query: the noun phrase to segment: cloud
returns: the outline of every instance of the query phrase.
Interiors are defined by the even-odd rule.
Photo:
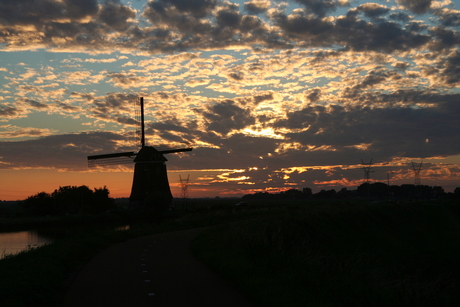
[[[397,3],[399,3],[408,9],[417,14],[422,14],[427,12],[431,5],[433,1],[431,0],[397,0]]]
[[[335,10],[337,7],[342,5],[341,2],[334,0],[293,0],[305,6],[307,9],[320,17],[323,17],[327,12]]]
[[[321,95],[321,90],[319,89],[313,89],[309,91],[308,90],[307,99],[311,102],[315,102],[319,100]]]
[[[430,39],[429,35],[422,34],[408,30],[396,23],[389,21],[384,21],[372,24],[364,22],[355,18],[344,18],[337,21],[334,33],[345,47],[357,51],[377,51],[386,53],[390,53],[398,51],[405,51],[420,48],[427,43]],[[338,37],[342,35],[342,40]]]
[[[189,80],[186,82],[186,86],[193,87],[201,86],[206,85],[210,83],[210,80],[205,78],[201,79],[195,79]]]
[[[242,8],[233,3],[215,0],[186,1],[172,0],[148,1],[142,12],[138,12],[129,6],[115,1],[108,1],[101,5],[94,1],[79,2],[43,0],[43,7],[38,8],[35,4],[18,9],[22,2],[1,2],[0,11],[13,13],[0,13],[0,19],[4,20],[0,37],[5,49],[24,48],[53,48],[57,50],[72,50],[80,49],[89,53],[111,52],[115,49],[133,53],[143,51],[154,53],[171,53],[191,50],[239,48],[250,48],[254,50],[281,49],[290,49],[294,47],[332,47],[344,50],[375,51],[390,53],[424,48],[428,42],[442,39],[437,37],[458,23],[458,12],[441,6],[429,12],[439,17],[439,23],[442,27],[432,36],[426,33],[427,25],[419,21],[411,21],[412,17],[404,11],[404,6],[415,13],[427,13],[433,1],[420,1],[400,0],[400,8],[393,8],[377,3],[365,3],[351,9],[344,15],[332,16],[336,10],[351,5],[346,1],[294,0],[301,6],[288,15],[281,4],[275,7],[267,0],[245,2]],[[362,14],[371,21],[358,18]],[[255,16],[265,12],[264,18]],[[36,14],[46,9],[46,13]]]
[[[138,96],[132,94],[114,93],[110,93],[101,100],[99,99],[95,99],[92,101],[93,103],[92,111],[96,114],[100,114],[104,118],[114,117],[112,116],[117,115],[120,110],[124,111],[129,112],[132,107],[134,103],[138,98]]]
[[[179,30],[186,31],[190,30],[199,33],[207,30],[207,24],[204,19],[216,5],[217,1],[207,0],[201,0],[192,2],[184,0],[183,1],[177,0],[163,0],[159,1],[149,1],[142,15],[147,18],[154,26],[166,26]]]
[[[57,103],[58,108],[64,111],[65,112],[73,113],[77,113],[81,112],[81,108],[76,106],[71,105],[67,103],[66,103],[61,102]]]
[[[263,94],[254,96],[254,102],[256,105],[264,101],[271,100],[273,100],[273,93],[265,93],[267,94]]]
[[[307,107],[301,110],[288,113],[286,119],[280,119],[273,124],[276,129],[286,128],[289,132],[285,136],[291,142],[296,142],[305,147],[308,153],[309,147],[313,149],[323,146],[331,146],[335,149],[328,154],[332,157],[340,155],[342,161],[347,160],[346,156],[357,155],[361,144],[372,144],[366,149],[367,154],[384,161],[389,161],[396,156],[423,157],[454,154],[460,149],[453,142],[454,136],[448,131],[459,131],[460,127],[455,121],[452,115],[458,112],[457,108],[448,99],[439,96],[420,93],[414,93],[411,97],[408,92],[405,99],[418,101],[442,99],[438,107],[427,109],[416,109],[409,107],[379,108],[331,106],[327,108],[319,106],[313,107]],[[320,160],[327,161],[326,157],[318,157],[318,164]],[[425,142],[427,138],[434,141],[430,143]],[[324,163],[332,164],[332,160]]]
[[[15,1],[9,0],[0,2],[0,18],[5,21],[10,25],[18,24],[23,25],[31,25],[39,26],[46,22],[57,22],[70,19],[81,19],[96,14],[98,10],[98,5],[96,0],[66,0],[62,1],[48,0],[35,1],[31,2],[26,0],[19,0]]]
[[[72,92],[71,91],[70,96],[76,97],[83,98],[89,101],[90,101],[95,99],[94,94],[88,93],[84,93]]]
[[[47,109],[50,107],[47,104],[33,100],[29,99],[24,99],[24,102],[28,104],[34,108],[37,109]]]
[[[0,2],[0,48],[5,51],[18,50],[40,50],[18,64],[5,61],[0,70],[2,101],[0,112],[4,142],[0,144],[3,165],[10,167],[56,167],[66,169],[86,169],[85,152],[102,153],[133,149],[128,144],[138,123],[132,115],[132,101],[142,94],[146,100],[148,144],[167,146],[194,144],[194,151],[186,156],[171,155],[172,168],[218,169],[203,185],[218,187],[227,182],[227,191],[247,191],[266,188],[281,189],[299,184],[325,187],[329,184],[354,185],[361,179],[360,159],[374,159],[382,169],[398,165],[398,179],[410,180],[410,169],[399,166],[405,161],[460,154],[455,137],[460,128],[457,123],[459,86],[459,11],[446,1],[383,1],[367,2],[300,0],[286,2],[263,0],[247,0],[242,6],[230,1],[208,0],[167,0],[147,1],[143,7],[124,1],[94,1],[46,0],[36,2],[22,1]],[[57,131],[35,128],[31,123],[22,128],[9,121],[44,111],[60,115],[71,123],[76,134],[55,135]],[[456,172],[453,167],[433,167],[432,176]],[[87,130],[112,129],[111,134]],[[27,136],[35,140],[11,142]],[[33,157],[26,151],[39,153],[40,157]],[[22,153],[17,157],[7,147]],[[5,53],[5,58],[13,59],[13,53]]]
[[[234,129],[238,130],[244,128],[249,125],[255,123],[255,119],[251,116],[247,109],[242,108],[237,105],[234,101],[230,100],[226,100],[210,106],[205,109],[207,110],[197,111],[197,112],[201,113],[206,124],[207,130],[215,132],[221,135],[225,135]]]
[[[17,117],[20,113],[22,111],[17,108],[12,106],[0,106],[0,115],[5,118],[12,117]]]
[[[128,89],[126,88],[130,88],[134,86],[138,86],[139,82],[142,79],[131,73],[108,73],[107,76],[110,80],[112,82],[118,87]]]
[[[360,5],[357,7],[357,11],[362,11],[367,17],[372,18],[379,17],[388,13],[390,10],[388,7],[377,3],[367,3]]]
[[[264,13],[269,9],[271,4],[269,0],[252,0],[244,3],[244,8],[251,14],[260,14]]]
[[[129,21],[134,19],[136,15],[136,11],[129,7],[115,2],[117,1],[109,1],[104,4],[100,10],[99,14],[99,18],[107,25],[115,30],[120,31],[126,29],[133,23]]]
[[[79,171],[87,169],[87,165],[86,156],[91,154],[117,152],[118,150],[126,152],[126,148],[116,145],[125,139],[122,136],[108,132],[91,132],[93,133],[69,134],[44,136],[37,139],[13,142],[5,141],[0,142],[0,168],[9,169],[40,168],[51,168],[65,170],[77,170]]]
[[[459,84],[460,80],[460,52],[456,51],[455,51],[447,57],[444,67],[441,71],[441,78],[444,83],[449,86],[455,86]]]
[[[168,0],[152,1],[150,0],[148,4],[157,11],[164,12],[171,9],[174,9],[182,13],[190,13],[198,18],[204,16],[211,10],[217,6],[217,0],[197,0],[192,2],[185,0]]]
[[[241,16],[239,12],[236,8],[226,8],[228,9],[223,9],[218,11],[216,16],[217,24],[222,27],[229,27],[234,28],[238,27],[241,21]]]
[[[434,13],[438,18],[442,25],[448,27],[452,27],[459,26],[460,24],[460,11],[452,9],[443,8],[441,9],[435,10]]]
[[[0,131],[0,137],[3,138],[7,139],[12,138],[35,137],[39,137],[51,135],[57,131],[51,129],[45,128],[24,127],[20,127],[11,125],[2,125],[4,126],[0,126],[0,130],[6,130],[4,131]]]
[[[102,72],[98,75],[93,75],[92,71],[86,70],[80,70],[78,71],[74,71],[64,72],[63,75],[63,82],[69,84],[84,85],[89,84],[93,84],[97,83],[103,79],[104,72]]]
[[[111,58],[109,59],[86,59],[85,62],[96,63],[112,63],[117,61],[119,59]]]

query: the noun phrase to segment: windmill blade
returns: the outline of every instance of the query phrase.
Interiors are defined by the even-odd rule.
[[[88,156],[88,166],[91,167],[111,165],[122,164],[132,163],[135,156],[136,156],[136,152],[124,152],[122,153],[116,153],[110,154],[96,155]]]
[[[134,104],[134,114],[135,112],[134,118],[139,125],[136,129],[135,133],[136,137],[136,146],[142,147],[145,146],[145,133],[144,112],[144,99],[143,97],[139,97],[135,99]]]
[[[194,149],[192,148],[184,148],[180,149],[173,149],[163,150],[159,150],[160,153],[164,154],[180,152],[191,151]]]

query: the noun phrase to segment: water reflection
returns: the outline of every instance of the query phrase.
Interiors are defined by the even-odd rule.
[[[7,255],[16,254],[22,251],[26,251],[32,248],[38,247],[47,244],[54,242],[52,239],[38,234],[36,231],[21,231],[19,232],[0,233],[0,259],[4,258]]]
[[[121,231],[130,230],[130,225],[123,225],[125,226],[120,226],[115,228],[116,231]]]

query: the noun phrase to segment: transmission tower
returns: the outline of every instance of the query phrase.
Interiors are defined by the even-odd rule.
[[[421,169],[422,171],[422,163],[424,162],[420,162],[419,164],[412,162],[412,166],[414,173],[414,184],[417,185],[421,185],[420,174]]]
[[[387,172],[387,185],[390,186],[390,174],[393,174],[395,172],[391,171],[389,172]]]
[[[372,159],[371,159],[369,163],[366,163],[361,159],[363,167],[362,167],[364,171],[364,179],[365,179],[367,183],[369,183],[370,177],[370,173],[374,171],[371,171]]]
[[[189,178],[190,175],[187,176],[187,178],[182,178],[179,174],[180,179],[181,191],[181,198],[185,199],[188,198],[188,194]]]

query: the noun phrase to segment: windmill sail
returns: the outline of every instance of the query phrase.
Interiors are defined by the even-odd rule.
[[[139,97],[141,98],[136,99],[134,103],[135,115],[135,119],[139,124],[139,125],[136,129],[135,133],[136,137],[136,145],[141,147],[145,146],[145,135],[144,114],[144,102],[143,97]]]
[[[160,153],[164,154],[180,152],[192,151],[194,149],[190,148],[184,148],[180,149],[175,149],[163,150],[159,150]]]
[[[88,165],[90,168],[100,166],[112,165],[132,163],[133,162],[136,155],[134,152],[124,152],[122,153],[115,153],[111,154],[95,155],[89,156],[87,157],[88,161]]]

